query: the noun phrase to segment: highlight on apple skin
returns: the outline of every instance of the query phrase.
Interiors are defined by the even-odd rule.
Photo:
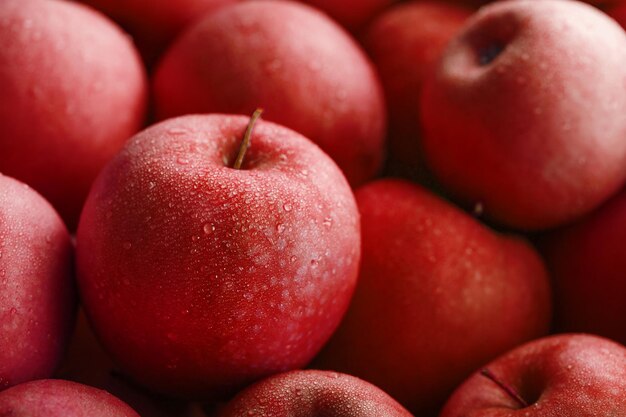
[[[305,366],[328,339],[345,313],[356,283],[360,253],[360,233],[357,208],[351,189],[337,166],[319,148],[298,133],[270,122],[256,121],[241,170],[232,167],[250,118],[244,116],[200,115],[171,119],[150,127],[134,137],[98,177],[85,204],[77,235],[77,273],[84,309],[100,341],[120,367],[135,380],[159,392],[190,398],[214,399],[270,374]]]
[[[617,23],[595,8],[580,2],[563,0],[510,0],[493,3],[479,10],[447,48],[434,75],[427,84],[422,97],[421,118],[424,131],[424,152],[430,168],[453,195],[471,206],[481,203],[488,218],[510,227],[527,230],[536,230],[554,227],[570,222],[591,211],[619,190],[626,179],[626,129],[624,84],[626,79],[626,38],[623,30]]]

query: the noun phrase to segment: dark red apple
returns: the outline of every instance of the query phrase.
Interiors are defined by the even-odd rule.
[[[322,10],[350,31],[357,32],[370,22],[376,16],[389,6],[399,0],[343,0],[339,1],[335,0],[300,0],[301,2],[309,4]]]
[[[429,164],[441,181],[452,193],[471,205],[480,202],[489,218],[512,227],[531,230],[553,227],[572,221],[595,208],[617,191],[626,179],[626,93],[626,36],[618,24],[594,7],[576,1],[554,0],[510,0],[493,3],[481,9],[449,45],[433,77],[424,90],[421,113],[424,130],[424,150]]]
[[[547,235],[542,242],[544,255],[551,272],[554,288],[554,301],[556,330],[594,333],[626,344],[626,319],[626,301],[626,246],[624,240],[626,236],[626,192],[623,192],[598,210],[575,224]]]
[[[68,381],[51,379],[32,381],[15,386],[0,393],[0,415],[8,417],[138,417],[140,416],[123,402],[105,391],[84,385]]]
[[[61,219],[48,202],[27,185],[0,173],[0,390],[30,380],[51,377],[64,352],[73,324],[76,300],[72,273],[73,249],[68,232]]]
[[[307,370],[305,371],[294,371],[272,376],[255,384],[241,392],[218,413],[218,417],[260,416],[287,417],[293,416],[304,417],[411,417],[410,413],[383,391],[367,382],[352,376],[327,371]]]
[[[102,11],[118,22],[132,34],[134,39],[148,64],[153,64],[167,46],[185,27],[205,14],[224,6],[241,0],[102,0],[81,0],[82,2],[90,5]]]
[[[130,39],[110,21],[100,14],[80,4],[59,0],[43,1],[35,0],[1,0],[0,5],[0,143],[0,171],[27,183],[49,200],[73,231],[76,226],[81,209],[92,181],[103,166],[141,126],[145,111],[147,84],[142,65]]]
[[[579,334],[562,334],[530,342],[500,357],[472,376],[458,388],[441,412],[440,417],[497,417],[522,416],[535,417],[622,416],[626,414],[626,349],[615,342],[595,336]]]
[[[606,13],[618,22],[622,27],[622,28],[626,29],[626,1],[622,1],[615,4],[607,9]]]
[[[550,317],[550,294],[547,276],[540,258],[528,244],[517,238],[498,235],[461,211],[416,185],[398,180],[386,179],[371,183],[357,190],[356,197],[361,216],[362,242],[362,261],[357,289],[345,319],[313,365],[358,376],[380,387],[417,415],[431,415],[445,400],[452,390],[478,366],[519,344],[547,333]]]
[[[167,52],[156,71],[153,80],[156,113],[159,119],[185,114],[215,112],[249,114],[257,107],[264,107],[264,118],[296,130],[319,145],[342,169],[352,186],[359,184],[376,175],[382,161],[385,130],[385,110],[382,90],[371,63],[352,38],[321,12],[302,4],[285,1],[259,0],[229,6],[207,16],[184,33]]]
[[[258,122],[253,131],[250,147],[239,170],[232,167],[250,118],[241,116],[207,115],[175,118],[156,125],[135,136],[98,177],[85,204],[77,235],[77,270],[84,307],[97,335],[122,370],[139,382],[158,391],[174,395],[210,399],[268,375],[306,365],[328,339],[345,312],[355,286],[360,253],[360,239],[358,214],[353,195],[340,170],[317,146],[295,132],[269,122]]]
[[[398,5],[379,15],[366,30],[363,43],[378,71],[385,92],[388,114],[390,159],[395,169],[412,176],[422,177],[424,169],[423,158],[419,149],[420,125],[416,116],[419,112],[419,102],[423,85],[450,39],[457,33],[470,14],[470,10],[441,1],[413,1]]]

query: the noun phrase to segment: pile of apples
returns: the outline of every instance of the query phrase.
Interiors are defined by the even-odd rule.
[[[0,416],[58,417],[411,416],[626,416],[626,213],[626,31],[626,0],[522,0],[482,1],[411,0],[0,0]]]

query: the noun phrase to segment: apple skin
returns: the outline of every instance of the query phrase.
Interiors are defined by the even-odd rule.
[[[385,94],[389,124],[389,164],[393,164],[396,170],[412,177],[420,178],[425,177],[423,158],[419,149],[420,126],[416,116],[419,111],[419,105],[423,84],[439,59],[445,47],[471,14],[471,10],[440,1],[411,1],[393,7],[376,17],[366,30],[362,42],[378,71]]]
[[[178,117],[156,125],[135,136],[98,177],[87,200],[77,233],[77,273],[83,304],[94,331],[120,368],[135,380],[155,390],[176,396],[209,399],[221,396],[265,376],[306,365],[328,339],[345,313],[356,283],[360,253],[360,233],[357,208],[351,189],[335,164],[318,147],[297,133],[269,122],[257,122],[242,170],[230,169],[249,119],[243,116],[207,115]]]
[[[0,4],[0,92],[0,171],[28,183],[52,203],[71,230],[75,229],[82,206],[92,181],[103,166],[141,126],[146,107],[147,81],[140,59],[128,36],[102,15],[83,5],[64,1],[2,0]]]
[[[388,393],[416,415],[432,415],[456,386],[478,366],[517,345],[547,333],[550,319],[550,291],[547,275],[541,260],[531,247],[517,238],[499,236],[466,214],[416,185],[400,180],[386,179],[373,182],[356,190],[357,203],[361,214],[362,260],[358,284],[351,305],[341,325],[312,366],[351,374],[369,381]]]
[[[105,391],[73,382],[61,380],[45,379],[25,383],[15,386],[0,393],[0,415],[4,416],[31,417],[139,417],[139,415],[123,402]]]
[[[497,377],[515,389],[530,406],[523,408],[492,381],[477,372],[459,387],[448,401],[439,417],[505,417],[509,416],[548,417],[608,416],[626,416],[626,349],[613,341],[596,336],[581,334],[560,334],[530,342],[505,354],[487,366]]]
[[[606,10],[607,14],[618,22],[622,27],[622,28],[626,29],[626,1],[622,1],[617,3],[616,3]]]
[[[286,1],[259,0],[226,7],[206,17],[187,30],[166,53],[155,72],[153,80],[155,110],[158,119],[193,113],[220,113],[251,114],[258,106],[265,109],[264,118],[296,130],[319,145],[340,167],[353,187],[375,176],[382,163],[386,120],[383,93],[373,67],[362,50],[344,30],[319,11],[303,4]]]
[[[0,390],[29,380],[51,377],[64,352],[73,325],[76,302],[72,270],[73,260],[73,249],[67,229],[58,215],[47,201],[28,186],[12,178],[0,174],[0,347]]]
[[[447,48],[434,75],[427,84],[422,97],[421,116],[424,132],[424,150],[429,165],[444,185],[461,200],[471,205],[481,201],[486,216],[509,227],[532,230],[554,227],[574,220],[598,206],[618,190],[626,178],[626,119],[623,115],[626,107],[626,38],[622,29],[611,19],[593,7],[579,2],[560,0],[513,0],[493,3],[477,12]]]
[[[298,370],[272,376],[255,384],[241,392],[218,413],[216,417],[261,416],[284,417],[294,416],[303,417],[376,417],[380,416],[391,417],[412,417],[410,413],[383,391],[367,382],[352,376],[329,371],[309,370]]]
[[[186,26],[206,13],[212,12],[223,6],[235,3],[240,0],[178,0],[174,1],[168,0],[81,0],[85,3],[103,12],[119,23],[132,34],[146,62],[150,65],[154,64],[157,59],[167,46]]]
[[[397,2],[399,0],[344,0],[340,1],[332,0],[300,0],[303,2],[322,10],[347,29],[352,32],[357,32],[370,22],[376,16],[384,11],[384,9]]]
[[[626,235],[626,191],[622,191],[598,210],[570,226],[555,231],[544,236],[541,242],[541,249],[552,276],[554,291],[555,328],[558,332],[569,331],[594,333],[614,340],[622,344],[626,344],[626,321],[619,318],[626,317],[626,305],[623,298],[626,293],[626,247],[623,240]]]

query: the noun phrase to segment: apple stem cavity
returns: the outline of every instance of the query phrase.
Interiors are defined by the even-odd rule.
[[[242,164],[247,150],[250,146],[251,137],[254,126],[257,120],[259,119],[263,112],[263,108],[257,108],[252,115],[249,122],[247,127],[242,141],[240,145],[237,157],[233,165],[233,169],[241,169]]]
[[[482,48],[478,52],[478,61],[480,66],[485,66],[489,64],[494,61],[497,57],[505,48],[500,44],[494,43]]]
[[[525,400],[521,396],[512,386],[501,380],[488,368],[484,368],[480,370],[480,374],[493,382],[497,385],[504,391],[520,405],[524,408],[529,406],[529,403]]]

